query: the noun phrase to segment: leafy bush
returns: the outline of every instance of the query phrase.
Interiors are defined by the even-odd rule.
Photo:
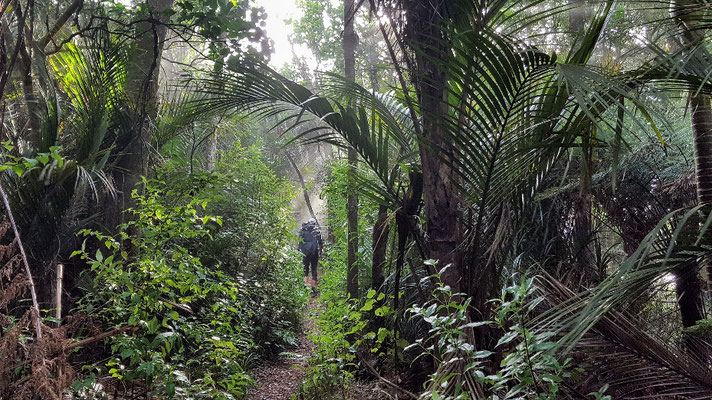
[[[198,173],[183,177],[169,167],[160,173],[157,179],[145,180],[146,194],[133,193],[137,206],[130,210],[131,220],[122,227],[117,238],[86,230],[82,232],[89,239],[78,253],[91,265],[93,288],[82,300],[81,309],[98,316],[105,324],[119,327],[128,326],[137,328],[134,335],[125,334],[111,338],[111,358],[106,364],[109,374],[122,381],[143,381],[155,397],[196,398],[240,398],[252,382],[246,371],[256,359],[276,353],[286,345],[293,344],[306,294],[301,284],[299,258],[285,247],[289,238],[283,211],[271,222],[279,226],[260,230],[261,238],[252,238],[242,234],[245,222],[239,227],[236,214],[218,218],[209,212],[227,208],[256,194],[272,207],[259,208],[249,204],[239,204],[250,212],[270,212],[287,206],[290,192],[263,170],[235,171],[231,174]],[[235,244],[246,238],[255,241],[248,266],[219,263],[221,255],[215,252],[220,243]],[[261,182],[276,185],[260,191],[251,183],[264,178]],[[101,248],[90,252],[85,245],[100,242]],[[281,197],[266,198],[280,189]]]
[[[461,302],[448,286],[441,283],[435,288],[431,302],[421,307],[412,307],[413,317],[422,319],[431,326],[430,337],[414,343],[411,347],[421,349],[423,355],[431,355],[441,366],[459,361],[466,363],[461,369],[440,369],[431,375],[423,398],[450,400],[460,400],[483,397],[466,389],[464,381],[476,381],[487,399],[557,399],[564,396],[563,381],[573,377],[582,370],[574,366],[571,358],[558,359],[549,352],[554,346],[551,333],[536,334],[526,328],[529,313],[537,303],[529,298],[534,289],[533,279],[522,278],[519,283],[504,288],[500,297],[490,301],[496,305],[493,321],[468,322],[467,311],[470,305],[470,298]],[[502,334],[495,347],[503,351],[503,358],[497,367],[492,366],[491,359],[495,352],[475,348],[468,339],[468,331],[483,326],[487,326],[501,330]],[[611,399],[605,393],[607,387],[603,387],[599,392],[588,393],[598,399]]]

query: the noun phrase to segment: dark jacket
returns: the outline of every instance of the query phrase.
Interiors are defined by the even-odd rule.
[[[298,248],[304,255],[313,255],[319,252],[319,251],[323,245],[321,234],[318,226],[313,223],[304,223],[299,234],[299,244]]]

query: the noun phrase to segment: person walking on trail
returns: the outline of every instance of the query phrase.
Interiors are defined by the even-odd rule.
[[[299,235],[299,241],[296,249],[300,251],[304,254],[303,260],[304,268],[304,275],[305,283],[312,287],[312,292],[316,294],[317,274],[317,268],[319,260],[319,254],[323,247],[323,243],[320,230],[314,218],[310,218],[307,223],[303,223]],[[309,272],[311,268],[311,280],[309,280]]]

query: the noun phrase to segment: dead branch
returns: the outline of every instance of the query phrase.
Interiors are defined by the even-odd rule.
[[[15,235],[15,239],[19,247],[27,276],[28,282],[30,289],[34,313],[35,327],[37,338],[42,338],[42,333],[40,317],[40,312],[35,287],[30,268],[21,238],[12,213],[7,195],[6,194],[1,185],[0,186],[0,195],[4,204],[7,214]]]
[[[136,332],[139,328],[135,326],[127,326],[125,327],[117,328],[107,332],[102,333],[98,335],[65,345],[63,348],[64,351],[70,350],[78,347],[82,347],[87,345],[104,339],[110,337],[118,335],[122,333],[131,332]]]
[[[75,0],[65,11],[58,19],[55,24],[47,33],[47,34],[38,41],[37,44],[40,49],[44,49],[50,41],[54,39],[57,34],[64,26],[74,13],[78,10],[83,6],[84,2],[83,0]]]
[[[57,320],[57,326],[60,326],[61,322],[62,308],[62,297],[63,275],[63,264],[59,263],[57,265],[56,290],[55,296],[56,308],[56,312],[55,316]]]
[[[318,221],[312,207],[309,197],[305,182],[301,173],[290,153],[285,151],[286,156],[288,160],[295,170],[299,181],[303,191],[303,195],[309,212],[312,218],[317,221],[317,225],[319,225]]]
[[[161,301],[179,310],[189,314],[193,314],[193,312],[191,308],[185,305],[182,305],[171,301],[164,298],[160,298]]]
[[[420,398],[413,393],[388,380],[380,375],[375,369],[374,367],[369,364],[369,362],[364,359],[360,356],[358,356],[359,359],[366,368],[371,375],[380,380],[390,387],[395,389],[405,394],[412,399],[416,400]]]

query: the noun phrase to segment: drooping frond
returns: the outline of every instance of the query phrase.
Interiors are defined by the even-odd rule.
[[[301,127],[308,121],[314,122],[315,126],[300,132],[292,141],[325,141],[340,145],[345,141],[356,150],[380,182],[380,192],[392,200],[399,198],[393,185],[400,173],[392,167],[399,159],[390,158],[392,154],[403,154],[402,149],[410,149],[410,144],[397,119],[390,114],[388,107],[372,94],[355,84],[351,84],[331,75],[329,85],[332,95],[337,88],[344,89],[343,94],[336,98],[318,95],[306,88],[285,78],[264,65],[257,64],[243,64],[231,73],[219,77],[202,80],[199,91],[207,98],[199,101],[200,109],[216,113],[242,112],[247,111],[261,118],[281,118],[275,126],[287,126],[286,131]]]
[[[636,321],[619,311],[610,311],[596,322],[575,344],[570,354],[586,366],[582,379],[575,384],[579,392],[586,393],[598,390],[604,383],[609,385],[608,393],[615,398],[636,399],[654,398],[669,399],[681,398],[690,399],[705,399],[712,395],[712,381],[707,366],[680,348],[674,347],[644,331]],[[539,303],[538,308],[551,307],[556,310],[560,305],[569,303],[577,297],[573,292],[548,274],[544,274],[538,281],[539,295],[546,301]],[[539,332],[550,329],[550,326],[535,324],[532,330]]]
[[[52,64],[60,82],[60,87],[67,96],[71,106],[71,117],[65,122],[69,125],[65,128],[68,138],[76,143],[74,158],[80,163],[88,165],[94,162],[98,162],[103,158],[102,151],[109,148],[112,143],[105,143],[111,125],[124,100],[123,89],[125,79],[126,47],[121,44],[114,43],[110,45],[90,48],[85,50],[73,45],[67,45],[66,49],[52,58]]]
[[[538,327],[549,329],[560,334],[559,348],[570,351],[586,334],[611,313],[620,310],[666,276],[676,276],[682,267],[699,264],[699,260],[712,254],[712,232],[709,228],[712,224],[711,206],[707,204],[673,211],[660,221],[653,231],[648,234],[633,255],[621,264],[620,268],[589,293],[584,293],[570,298],[543,314],[536,322]]]

